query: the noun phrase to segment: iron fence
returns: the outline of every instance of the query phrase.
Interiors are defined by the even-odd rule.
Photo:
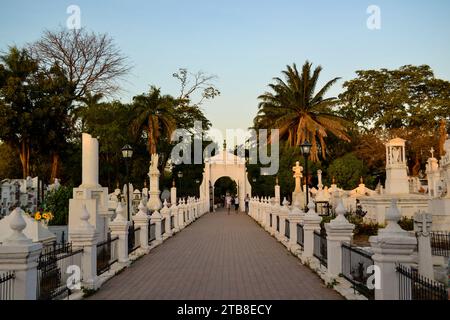
[[[130,251],[129,249],[129,254],[133,252],[139,248],[140,246],[140,233],[141,227],[138,227],[133,230],[133,246],[132,244]]]
[[[272,220],[272,214],[270,213],[269,217],[270,215],[270,222],[269,220],[270,224],[270,227],[272,227],[273,223],[272,222],[273,218]]]
[[[83,249],[73,250],[71,243],[66,243],[62,244],[55,244],[50,247],[46,247],[41,253],[38,260],[37,273],[37,298],[40,300],[50,300],[63,298],[67,296],[71,293],[71,288],[74,288],[77,283],[81,282],[82,270],[82,265],[81,261],[82,257]],[[68,283],[69,277],[73,274],[73,269],[69,269],[69,266],[75,266],[79,268],[79,279],[76,277],[72,277],[72,283]],[[53,247],[53,251],[49,249]]]
[[[118,248],[118,237],[111,238],[111,234],[109,232],[107,235],[107,240],[104,241],[97,244],[97,276],[102,274],[110,269],[111,265],[117,262],[118,254],[117,256]]]
[[[450,255],[450,233],[442,232],[431,232],[431,244],[432,254],[436,256],[440,256],[449,257]]]
[[[149,223],[148,226],[149,230],[148,231],[149,236],[148,241],[149,245],[152,241],[156,240],[156,227],[155,223]]]
[[[319,216],[329,216],[331,213],[331,207],[328,201],[319,201],[315,202],[315,210]]]
[[[15,272],[13,271],[8,271],[0,275],[0,300],[13,300],[14,298],[14,288]]]
[[[285,237],[289,239],[290,239],[290,221],[286,219],[285,222]]]
[[[301,246],[303,249],[304,245],[304,234],[303,225],[297,223],[297,244]]]
[[[397,263],[396,270],[398,274],[399,288],[399,300],[448,300],[448,293],[444,284],[435,281],[427,278],[419,274],[417,270],[408,267]]]
[[[370,300],[373,300],[375,292],[374,289],[369,289],[367,285],[367,280],[372,274],[368,274],[368,267],[374,265],[374,262],[372,258],[372,254],[362,250],[354,247],[347,243],[343,243],[341,247],[342,249],[342,276],[350,282],[352,283],[353,289],[363,295]]]
[[[280,230],[280,220],[278,214],[276,217],[276,231],[279,232]]]
[[[326,235],[320,233],[316,231],[314,231],[314,246],[313,255],[319,260],[321,264],[327,267],[327,242]]]
[[[171,215],[170,220],[170,227],[172,231],[175,227],[175,216]]]

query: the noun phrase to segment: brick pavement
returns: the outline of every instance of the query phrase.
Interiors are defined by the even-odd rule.
[[[222,299],[230,300],[255,299],[267,300],[288,299],[343,299],[338,293],[326,287],[318,276],[309,269],[301,264],[299,260],[288,252],[284,247],[268,234],[248,216],[242,213],[228,215],[223,211],[205,215],[134,263],[127,269],[104,284],[90,299],[168,299],[172,300],[209,299],[215,300]]]

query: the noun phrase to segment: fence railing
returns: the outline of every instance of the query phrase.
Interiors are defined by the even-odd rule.
[[[297,244],[301,246],[303,249],[304,245],[304,233],[303,226],[301,224],[297,223]]]
[[[286,219],[285,220],[285,230],[284,234],[286,238],[290,239],[290,221]]]
[[[166,231],[166,218],[163,218],[161,221],[161,235],[164,235]]]
[[[431,232],[431,244],[432,254],[436,256],[440,256],[449,257],[450,255],[450,233],[442,232]]]
[[[13,271],[8,271],[1,274],[0,272],[0,301],[3,300],[13,300],[14,298],[14,288],[15,272]]]
[[[148,238],[148,242],[150,245],[152,241],[156,240],[156,224],[154,223],[149,223],[148,226],[148,234],[149,234]]]
[[[273,217],[271,213],[269,214],[270,222],[269,220],[270,226],[271,228],[273,225],[273,221],[272,223]]]
[[[140,246],[140,233],[141,227],[138,227],[134,229],[133,234],[134,234],[133,239],[133,244],[130,248],[129,253],[131,253],[138,249]]]
[[[448,294],[445,285],[420,275],[417,270],[415,270],[400,264],[396,264],[396,270],[398,274],[399,282],[399,300],[448,300]]]
[[[368,267],[374,265],[374,262],[371,254],[360,249],[353,247],[347,243],[342,243],[342,276],[353,284],[353,289],[363,295],[368,299],[373,300],[375,292],[374,289],[369,289],[367,286],[367,282],[368,278],[373,274],[368,274]]]
[[[175,227],[175,216],[171,215],[170,220],[170,227],[172,231]]]
[[[319,216],[329,216],[331,213],[331,207],[328,201],[319,201],[315,202],[315,210]]]
[[[71,291],[67,283],[68,278],[73,273],[67,272],[69,266],[78,266],[80,269],[80,275],[82,275],[82,257],[83,249],[73,250],[70,242],[58,245],[54,245],[52,251],[48,247],[39,255],[37,270],[37,296],[39,300],[50,300],[63,298],[71,293]],[[73,279],[80,281],[83,279]],[[77,283],[70,283],[74,285]]]
[[[118,241],[119,237],[112,238],[109,232],[106,240],[97,244],[97,276],[102,274],[110,269],[111,265],[117,262],[118,254],[117,255],[118,249]]]
[[[276,231],[279,232],[280,230],[280,219],[278,215],[276,217]]]
[[[327,242],[326,235],[320,233],[316,231],[314,231],[314,247],[313,254],[321,263],[323,265],[327,268]]]

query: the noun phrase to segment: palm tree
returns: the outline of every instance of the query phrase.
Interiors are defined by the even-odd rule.
[[[164,131],[169,137],[176,128],[177,122],[175,116],[175,107],[177,103],[176,99],[168,95],[161,96],[161,90],[153,86],[150,89],[148,94],[143,94],[133,97],[133,107],[134,119],[132,122],[131,128],[134,135],[138,136],[142,134],[142,132],[146,132],[148,150],[150,155],[156,153],[158,141]]]
[[[346,121],[334,113],[332,108],[338,101],[335,97],[324,98],[325,94],[333,84],[341,78],[334,78],[328,82],[315,94],[315,90],[322,67],[318,65],[311,74],[312,64],[306,61],[300,75],[295,64],[287,66],[287,70],[282,72],[285,77],[285,81],[278,77],[274,78],[274,83],[268,85],[274,92],[266,92],[258,97],[260,101],[258,113],[254,120],[254,128],[278,128],[281,139],[286,139],[291,146],[301,145],[305,140],[311,142],[312,148],[310,157],[312,161],[318,161],[319,148],[324,159],[326,155],[326,144],[325,139],[329,132],[346,141],[350,141],[346,131]]]

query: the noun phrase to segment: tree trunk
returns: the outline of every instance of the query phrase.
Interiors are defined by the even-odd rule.
[[[29,175],[29,168],[30,152],[30,148],[29,143],[25,140],[24,140],[20,142],[20,148],[19,153],[22,166],[22,170],[23,178],[26,179]]]
[[[51,174],[50,183],[54,183],[55,179],[58,177],[59,169],[59,163],[60,157],[58,153],[57,152],[53,152],[51,157],[52,159],[51,170]]]

